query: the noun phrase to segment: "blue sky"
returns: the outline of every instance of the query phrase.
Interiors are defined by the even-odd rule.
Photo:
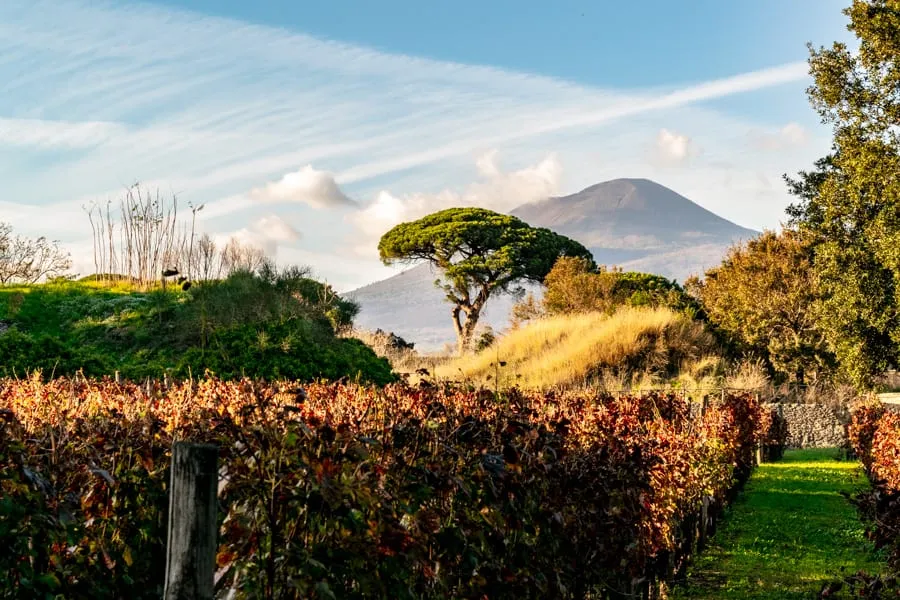
[[[80,206],[115,197],[134,180],[178,193],[183,202],[207,203],[201,227],[224,240],[231,235],[265,246],[282,262],[304,262],[343,290],[389,275],[374,256],[378,236],[394,223],[454,204],[476,204],[502,210],[549,195],[570,193],[602,180],[623,176],[653,178],[742,226],[777,227],[789,200],[779,175],[803,168],[828,149],[828,134],[805,101],[807,41],[822,45],[848,38],[841,3],[834,0],[642,2],[490,2],[334,1],[330,2],[174,0],[147,3],[77,0],[4,0],[0,5],[0,217],[24,233],[53,235],[71,248],[80,272],[88,272],[89,225]]]

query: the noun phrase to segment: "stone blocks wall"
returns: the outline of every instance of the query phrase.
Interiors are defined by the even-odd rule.
[[[850,419],[850,412],[844,407],[829,406],[818,404],[798,404],[780,403],[765,405],[780,410],[786,420],[788,428],[788,447],[795,448],[813,448],[836,447],[843,446],[847,442],[846,425]]]

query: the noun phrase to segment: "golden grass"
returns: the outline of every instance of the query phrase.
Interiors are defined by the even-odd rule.
[[[395,373],[410,377],[409,382],[416,383],[420,378],[416,372],[424,369],[429,375],[436,366],[451,360],[450,356],[444,353],[424,354],[414,349],[391,347],[387,333],[378,334],[372,331],[354,329],[340,334],[343,336],[358,339],[368,346],[379,356],[387,359]]]
[[[502,386],[518,384],[530,388],[568,387],[591,384],[624,385],[637,374],[641,380],[658,375],[673,375],[684,363],[696,361],[715,352],[714,340],[701,324],[667,308],[636,308],[626,307],[611,315],[596,313],[557,316],[537,321],[511,332],[483,352],[461,358],[437,367],[435,375],[440,378],[486,383],[490,382]]]

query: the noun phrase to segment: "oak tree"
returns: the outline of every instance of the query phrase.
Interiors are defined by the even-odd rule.
[[[858,51],[836,41],[831,47],[811,48],[810,69],[814,82],[808,91],[813,106],[833,131],[832,151],[808,172],[801,172],[796,179],[787,178],[791,192],[799,198],[789,212],[795,225],[814,247],[813,265],[821,287],[820,325],[837,356],[844,373],[862,387],[870,383],[876,374],[899,363],[900,353],[900,151],[900,0],[856,0],[843,12],[851,19],[848,28],[859,41]]]
[[[819,376],[830,372],[834,365],[834,358],[823,332],[818,325],[816,306],[819,299],[815,276],[812,267],[812,251],[795,231],[786,230],[779,234],[769,231],[744,244],[732,246],[721,265],[707,271],[703,281],[692,278],[689,285],[699,296],[709,321],[733,341],[739,350],[750,353],[765,361],[777,375],[802,383],[810,376]]]

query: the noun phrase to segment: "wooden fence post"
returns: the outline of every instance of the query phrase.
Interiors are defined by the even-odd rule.
[[[704,495],[702,499],[702,503],[700,511],[700,519],[699,534],[697,542],[697,551],[698,553],[706,548],[709,531],[709,512],[710,500],[709,496]]]
[[[217,548],[217,529],[218,449],[216,445],[176,442],[173,446],[171,470],[166,569],[164,600],[214,600],[214,587],[215,560]]]

